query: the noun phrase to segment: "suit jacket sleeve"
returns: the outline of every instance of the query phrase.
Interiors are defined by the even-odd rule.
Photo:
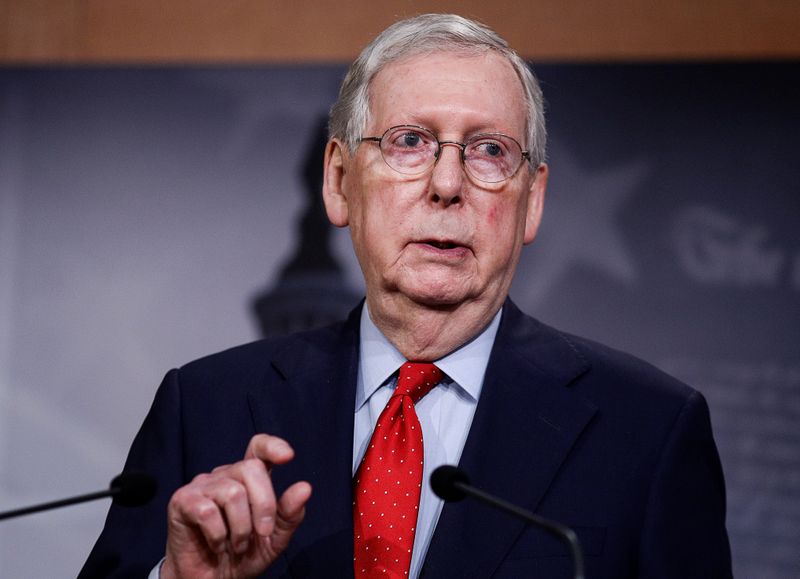
[[[641,538],[639,576],[649,578],[720,579],[732,577],[730,552],[725,525],[725,491],[722,471],[711,430],[708,408],[703,396],[693,391],[678,416],[665,444],[657,465],[649,493],[644,526]]]
[[[173,490],[184,484],[181,406],[178,371],[173,369],[167,374],[158,390],[151,408],[132,445],[125,467],[125,471],[137,470],[154,475],[158,483],[158,492],[150,503],[142,507],[130,508],[111,505],[104,528],[80,574],[79,579],[110,578],[145,578],[163,556],[166,543],[166,509]]]

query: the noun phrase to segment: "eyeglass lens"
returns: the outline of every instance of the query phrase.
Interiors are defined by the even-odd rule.
[[[500,134],[473,135],[464,145],[445,140],[445,145],[451,144],[463,149],[462,158],[466,169],[472,177],[484,182],[493,183],[502,181],[512,176],[520,167],[523,157],[519,144],[513,138]],[[395,170],[404,174],[419,174],[429,169],[435,163],[440,152],[440,144],[435,135],[429,131],[420,127],[408,126],[391,127],[384,133],[380,141],[381,152],[386,163]]]

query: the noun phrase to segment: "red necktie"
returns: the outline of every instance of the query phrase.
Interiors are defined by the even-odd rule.
[[[365,455],[355,475],[354,488],[354,567],[356,579],[388,578],[401,579],[408,577],[415,533],[421,488],[424,455],[422,431],[413,405],[430,391],[442,378],[442,373],[434,364],[406,362],[401,368],[396,389],[379,417]]]

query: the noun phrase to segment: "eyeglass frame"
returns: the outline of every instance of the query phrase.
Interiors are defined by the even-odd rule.
[[[380,136],[360,137],[359,142],[369,141],[378,143],[382,158],[388,167],[399,174],[411,176],[419,176],[433,169],[440,159],[443,146],[457,146],[460,150],[459,159],[466,174],[481,183],[495,185],[507,181],[515,176],[523,165],[531,160],[530,150],[523,150],[522,146],[517,140],[510,136],[500,132],[492,133],[480,133],[472,136],[464,142],[447,140],[441,141],[433,130],[417,125],[404,124],[390,127]],[[518,146],[521,153],[520,163],[511,174],[498,181],[486,181],[472,174],[466,162],[465,152],[467,147],[475,141],[487,137],[503,137],[511,140]],[[416,173],[405,173],[392,166],[386,159],[381,144],[383,140],[391,131],[402,128],[417,129],[432,135],[437,144],[437,148],[434,154],[434,160],[431,165]]]

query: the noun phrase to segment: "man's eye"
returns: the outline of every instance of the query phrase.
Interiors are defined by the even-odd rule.
[[[418,147],[422,142],[422,137],[418,133],[412,132],[406,132],[399,136],[395,141],[399,146],[410,148]]]
[[[475,148],[478,153],[482,156],[487,157],[499,157],[504,155],[504,149],[499,143],[491,141],[486,141],[477,144]]]

